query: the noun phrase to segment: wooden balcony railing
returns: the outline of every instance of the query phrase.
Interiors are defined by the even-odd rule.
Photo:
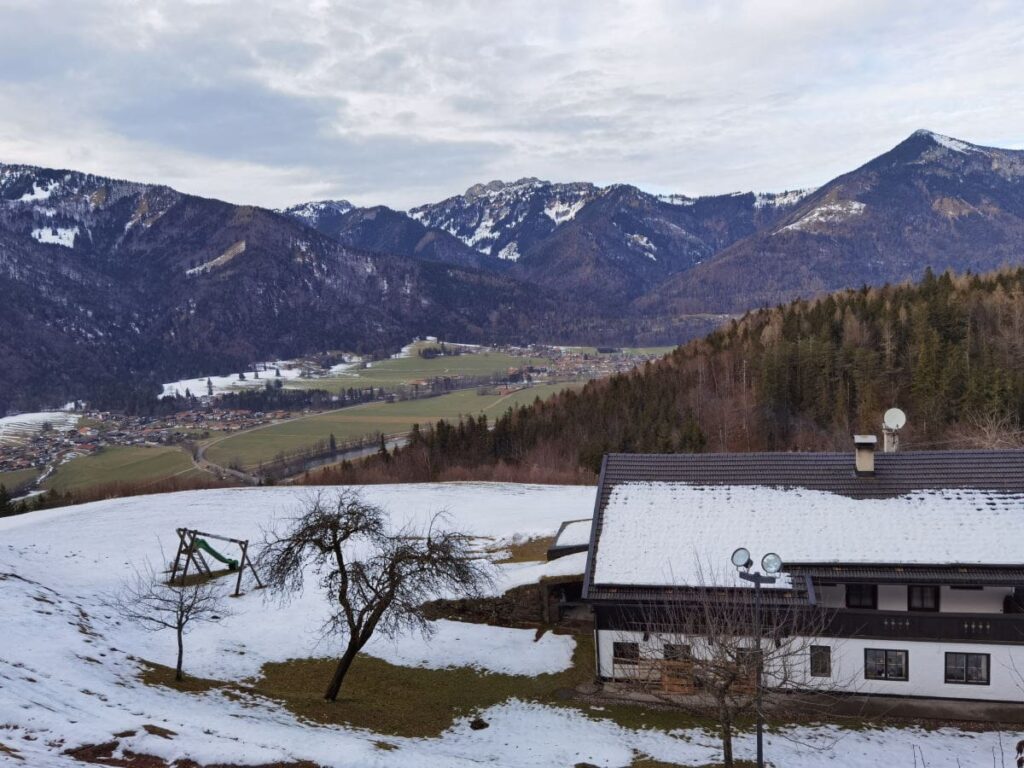
[[[828,616],[827,625],[820,634],[837,637],[864,637],[881,639],[934,640],[1024,643],[1024,614],[974,614],[920,613],[896,611],[838,610]]]

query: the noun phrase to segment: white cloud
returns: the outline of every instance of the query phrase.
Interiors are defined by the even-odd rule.
[[[811,186],[860,164],[922,126],[979,143],[1018,145],[1024,140],[1024,92],[1017,83],[1024,68],[1024,16],[1015,3],[971,4],[837,0],[829,3],[732,1],[699,3],[612,0],[468,2],[442,7],[430,2],[132,2],[117,0],[77,5],[0,1],[6,23],[0,34],[0,159],[72,166],[114,175],[164,181],[198,193],[274,205],[326,194],[403,206],[451,195],[478,181],[531,175],[564,180],[625,181],[657,191],[700,193]]]

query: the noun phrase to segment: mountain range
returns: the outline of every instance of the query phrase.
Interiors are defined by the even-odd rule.
[[[415,335],[432,334],[467,341],[658,343],[681,341],[744,309],[847,287],[914,279],[926,268],[983,271],[1024,261],[1024,152],[978,146],[920,130],[883,155],[815,190],[694,197],[650,194],[630,185],[558,184],[532,178],[475,185],[463,194],[405,211],[333,201],[310,202],[277,211],[196,197],[161,187],[66,171],[0,163],[0,411],[84,397],[113,402],[152,396],[160,381],[233,369],[253,360],[330,349],[370,352],[391,349]]]

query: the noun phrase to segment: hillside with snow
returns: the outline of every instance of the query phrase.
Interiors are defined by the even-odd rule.
[[[694,729],[629,728],[615,723],[599,705],[555,706],[511,698],[475,712],[489,727],[476,731],[465,714],[437,737],[402,737],[341,725],[319,725],[298,717],[276,700],[218,689],[187,692],[142,682],[145,661],[166,663],[174,654],[173,633],[148,633],[121,620],[107,603],[125,578],[147,561],[159,565],[173,554],[176,526],[191,526],[258,541],[261,529],[296,512],[311,489],[256,488],[204,491],[113,500],[0,520],[0,599],[5,626],[0,635],[0,764],[52,768],[82,765],[66,753],[84,745],[111,744],[113,758],[133,753],[161,758],[234,765],[303,760],[334,768],[502,765],[537,768],[585,763],[609,768],[624,768],[643,754],[667,764],[701,766],[717,759],[717,736]],[[366,498],[387,508],[395,522],[424,521],[434,510],[447,509],[450,525],[474,535],[481,550],[495,551],[522,537],[553,535],[562,521],[590,516],[593,488],[491,484],[368,486]],[[219,623],[200,625],[186,637],[186,673],[224,681],[245,681],[259,676],[263,663],[301,657],[330,657],[334,649],[317,635],[325,606],[313,583],[301,598],[285,605],[269,600],[247,580],[242,597],[228,601],[226,616]],[[558,672],[572,663],[573,636],[439,620],[430,640],[414,635],[375,639],[365,652],[400,668],[456,669],[469,667],[484,673],[534,676]],[[774,764],[795,768],[864,766],[921,750],[932,768],[989,764],[1000,740],[996,733],[906,729],[841,731],[827,726],[770,733],[766,744]],[[546,576],[582,572],[584,554],[549,562],[520,562],[494,566],[496,592]],[[746,733],[736,742],[739,757],[752,756],[753,740]]]

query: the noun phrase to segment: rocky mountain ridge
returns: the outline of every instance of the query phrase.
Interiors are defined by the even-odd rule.
[[[917,278],[926,268],[983,271],[1024,262],[1024,152],[984,147],[920,130],[886,153],[814,190],[706,196],[652,195],[629,185],[555,184],[534,178],[474,185],[463,194],[404,213],[381,206],[360,209],[344,201],[320,201],[275,211],[185,195],[172,189],[60,170],[0,163],[0,410],[85,397],[123,401],[126,393],[150,393],[159,381],[213,372],[271,356],[290,356],[324,349],[387,350],[420,333],[478,342],[663,343],[685,340],[729,313],[838,289]]]

